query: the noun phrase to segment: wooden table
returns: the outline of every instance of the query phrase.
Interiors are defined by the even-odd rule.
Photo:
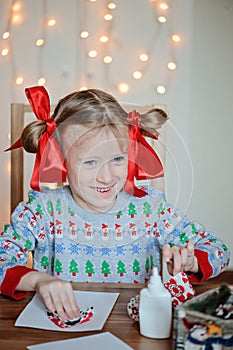
[[[0,349],[24,350],[27,346],[45,342],[62,340],[84,336],[102,332],[108,331],[122,340],[136,350],[172,350],[172,339],[166,339],[160,340],[147,338],[140,335],[138,324],[129,318],[126,310],[126,306],[130,298],[139,293],[143,285],[127,284],[110,284],[86,283],[74,284],[74,289],[93,291],[120,292],[119,297],[104,327],[101,331],[93,332],[84,332],[70,333],[53,331],[49,331],[30,328],[14,327],[15,320],[26,305],[32,298],[33,294],[20,301],[13,301],[3,296],[0,296]],[[221,275],[202,284],[193,286],[198,294],[218,286],[223,282],[233,284],[233,272],[227,271]]]

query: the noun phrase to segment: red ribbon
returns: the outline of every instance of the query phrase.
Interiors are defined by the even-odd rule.
[[[54,120],[50,118],[50,100],[48,94],[46,90],[43,86],[34,86],[36,87],[26,88],[25,91],[26,96],[37,119],[46,121],[46,130],[41,136],[39,140],[38,150],[30,183],[31,188],[37,191],[40,191],[40,182],[54,183],[55,182],[66,182],[66,169],[63,156],[59,146],[53,135],[53,133],[56,127],[56,124]],[[12,150],[18,148],[22,146],[20,138],[9,148],[5,151]]]
[[[128,174],[126,182],[124,187],[126,192],[137,197],[143,197],[148,193],[143,189],[137,188],[134,182],[134,179],[140,180],[144,180],[156,178],[164,176],[164,170],[161,162],[158,156],[154,150],[145,139],[142,135],[140,131],[140,114],[134,110],[128,114],[128,119],[131,123],[129,130],[128,162]]]
[[[56,125],[55,121],[50,118],[50,102],[48,94],[46,90],[43,86],[37,86],[25,89],[25,93],[33,111],[37,119],[46,121],[46,130],[41,136],[39,140],[38,150],[30,183],[31,188],[40,192],[40,182],[45,182],[49,183],[66,181],[66,169],[63,155],[58,144],[53,135]],[[133,111],[128,115],[128,119],[131,123],[129,130],[128,165],[128,174],[125,185],[125,191],[135,196],[140,197],[144,196],[148,193],[143,189],[138,189],[134,183],[134,179],[141,180],[151,179],[164,176],[164,171],[160,159],[153,149],[141,134],[140,129],[140,113]],[[22,147],[21,139],[18,139],[7,151]]]

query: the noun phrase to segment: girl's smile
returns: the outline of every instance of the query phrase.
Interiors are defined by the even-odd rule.
[[[69,176],[68,179],[73,196],[77,204],[85,210],[89,212],[107,212],[113,207],[118,193],[123,189],[127,175],[128,167],[128,160],[127,151],[128,143],[127,139],[119,141],[113,133],[108,127],[104,127],[96,133],[89,133],[85,139],[81,142],[77,141],[80,137],[81,133],[88,128],[78,125],[72,127],[68,127],[64,135],[64,139],[66,158],[66,164]]]
[[[102,194],[110,192],[114,185],[113,186],[105,188],[93,187],[93,189],[100,193],[102,193]]]

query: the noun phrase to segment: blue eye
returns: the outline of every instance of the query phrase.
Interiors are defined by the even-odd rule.
[[[122,156],[118,156],[120,157],[116,157],[111,161],[116,162],[120,162],[124,160],[124,157]]]
[[[94,160],[88,160],[90,161],[86,161],[85,160],[84,165],[92,166],[96,164],[96,161]]]

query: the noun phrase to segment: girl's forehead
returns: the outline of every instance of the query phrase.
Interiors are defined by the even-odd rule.
[[[64,144],[72,144],[75,142],[76,142],[82,138],[91,131],[91,129],[85,126],[76,124],[74,125],[69,125],[63,130],[62,131],[61,136],[63,145]]]
[[[114,144],[124,148],[123,143],[125,146],[128,142],[128,136],[127,131],[122,135],[117,136],[107,125],[97,129],[93,127],[89,127],[81,125],[70,125],[62,132],[62,145],[66,152],[76,147],[80,150],[84,148],[102,147],[102,146],[106,147]]]

